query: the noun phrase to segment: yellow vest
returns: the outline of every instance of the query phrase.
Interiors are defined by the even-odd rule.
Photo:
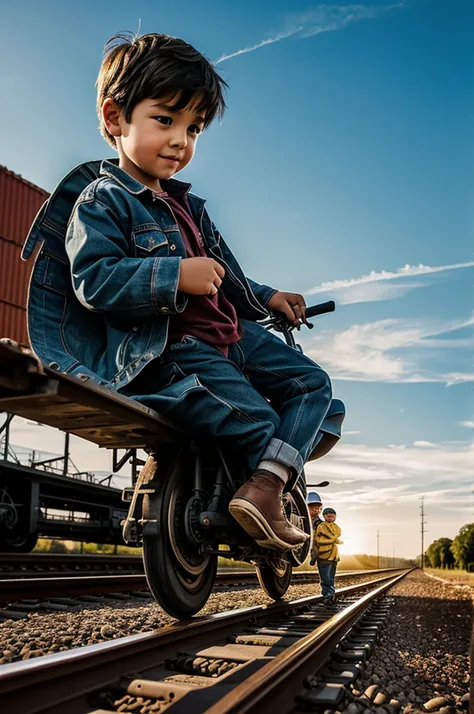
[[[340,527],[335,523],[331,523],[324,521],[317,526],[314,538],[317,545],[317,556],[319,560],[324,560],[335,561],[339,560],[337,543],[342,532]]]

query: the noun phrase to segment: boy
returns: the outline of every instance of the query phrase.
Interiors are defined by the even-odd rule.
[[[308,494],[307,501],[309,513],[312,521],[313,531],[313,541],[310,559],[310,566],[315,566],[317,559],[318,547],[315,538],[316,531],[319,524],[324,523],[320,516],[322,509],[322,503],[319,494],[316,492],[309,492]]]
[[[305,299],[299,294],[279,291],[248,279],[207,214],[203,200],[190,192],[190,185],[171,178],[192,160],[198,136],[225,108],[223,90],[226,85],[208,60],[182,39],[157,34],[136,37],[115,36],[107,45],[97,81],[97,105],[102,135],[118,151],[119,161],[102,161],[99,178],[88,185],[75,204],[65,238],[75,296],[84,309],[103,317],[104,347],[91,356],[91,347],[76,339],[76,359],[110,385],[196,433],[218,438],[242,454],[249,478],[230,501],[229,510],[242,527],[262,546],[276,550],[290,550],[309,537],[287,520],[282,507],[282,490],[292,486],[311,452],[318,430],[331,402],[330,378],[317,364],[257,324],[271,310],[282,311],[295,327],[305,323]]]
[[[339,558],[337,545],[344,542],[340,540],[341,528],[335,523],[336,517],[336,511],[331,508],[324,508],[323,513],[324,521],[318,525],[315,535],[315,539],[317,544],[317,564],[320,577],[324,605],[331,604],[335,599],[335,589],[334,584],[337,565]]]

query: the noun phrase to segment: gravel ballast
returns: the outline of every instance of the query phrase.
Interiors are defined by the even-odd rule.
[[[456,712],[466,712],[469,707],[469,659],[468,654],[472,620],[472,603],[473,589],[459,586],[428,577],[419,571],[414,571],[391,589],[389,596],[394,602],[382,632],[370,658],[365,664],[362,679],[355,694],[361,694],[343,710],[343,714],[361,714],[370,710],[379,714],[398,711],[411,714],[428,711],[449,714]]]

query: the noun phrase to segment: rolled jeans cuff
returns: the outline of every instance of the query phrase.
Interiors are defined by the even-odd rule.
[[[299,451],[287,443],[279,439],[272,438],[269,443],[263,455],[261,460],[271,460],[281,464],[289,468],[292,473],[292,478],[289,479],[293,484],[303,469],[304,463]]]

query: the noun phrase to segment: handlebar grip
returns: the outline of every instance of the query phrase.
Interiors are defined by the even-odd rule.
[[[305,315],[307,319],[326,313],[333,312],[335,309],[335,303],[333,300],[318,304],[308,308],[306,308]]]

